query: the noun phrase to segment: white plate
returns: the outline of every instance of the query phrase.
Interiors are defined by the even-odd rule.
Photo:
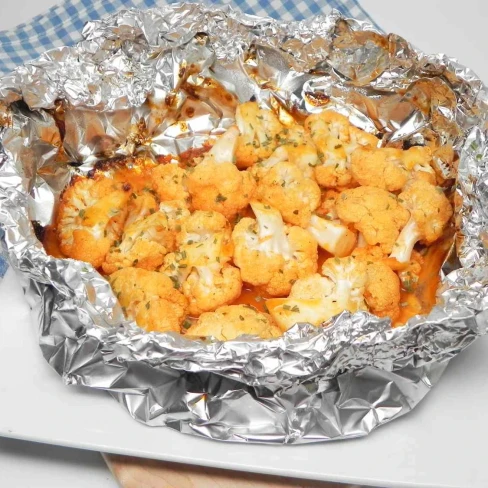
[[[0,287],[0,435],[60,445],[231,469],[314,479],[386,486],[413,487],[483,488],[488,486],[488,474],[484,441],[488,436],[486,409],[488,402],[488,340],[480,340],[454,361],[438,386],[414,412],[378,430],[367,438],[323,444],[296,446],[265,446],[222,443],[184,435],[166,428],[151,428],[133,421],[125,410],[104,393],[65,385],[44,360],[37,344],[36,329],[32,322],[16,276],[10,270]]]

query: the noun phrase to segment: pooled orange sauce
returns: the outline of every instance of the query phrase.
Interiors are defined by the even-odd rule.
[[[402,290],[401,295],[401,300],[400,315],[393,327],[404,325],[412,316],[429,313],[436,303],[436,294],[440,281],[440,269],[447,255],[452,244],[452,235],[435,243],[428,248],[424,257],[424,262],[419,277],[419,283],[415,291],[409,292]]]
[[[58,258],[67,258],[61,251],[59,245],[58,236],[54,225],[50,225],[45,228],[43,240],[43,245],[47,254],[53,257]]]
[[[240,305],[250,305],[254,307],[258,310],[262,312],[267,312],[266,305],[266,300],[273,297],[264,293],[251,285],[245,284],[242,290],[241,294],[238,299],[231,304]]]

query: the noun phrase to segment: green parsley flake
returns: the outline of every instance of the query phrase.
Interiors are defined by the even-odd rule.
[[[223,202],[227,200],[227,197],[226,197],[219,193],[216,197],[215,200],[216,203]]]

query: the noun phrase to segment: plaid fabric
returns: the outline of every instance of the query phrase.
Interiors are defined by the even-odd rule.
[[[124,8],[150,8],[174,2],[162,0],[68,0],[33,18],[29,23],[21,24],[12,30],[0,31],[0,75],[8,73],[17,66],[36,58],[49,49],[66,45],[71,45],[80,40],[83,27],[86,22],[98,19]],[[206,0],[210,5],[229,4],[246,13],[286,20],[300,20],[321,13],[326,13],[335,8],[346,16],[375,23],[355,0],[220,0]],[[5,275],[8,265],[4,251],[0,247],[0,279]],[[0,228],[0,242],[4,233]]]
[[[0,31],[0,75],[10,72],[17,66],[34,59],[49,49],[66,45],[71,45],[79,41],[84,24],[88,21],[98,19],[124,8],[150,8],[174,2],[162,0],[67,0],[53,7],[43,14],[36,16],[29,23],[21,24],[12,30]],[[216,5],[229,4],[249,14],[267,16],[284,20],[299,20],[335,9],[339,10],[346,16],[373,22],[356,0],[206,0],[207,3]]]

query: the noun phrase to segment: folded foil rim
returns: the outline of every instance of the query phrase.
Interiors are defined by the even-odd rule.
[[[484,85],[472,72],[445,56],[425,56],[398,36],[389,38],[389,51],[368,34],[378,34],[371,25],[347,18],[350,44],[342,50],[333,43],[344,20],[338,12],[299,22],[283,22],[245,15],[228,7],[207,7],[197,4],[175,4],[159,9],[122,11],[101,21],[88,23],[83,32],[84,40],[75,47],[55,49],[0,80],[0,104],[10,107],[5,113],[8,121],[0,132],[0,221],[5,231],[5,244],[11,263],[20,276],[39,329],[40,346],[46,359],[67,383],[107,390],[139,421],[154,426],[165,425],[185,433],[238,442],[303,443],[362,436],[379,426],[410,411],[439,379],[449,360],[487,331],[487,269],[484,230],[488,221],[485,165],[488,158],[486,123],[488,97]],[[110,114],[138,112],[150,92],[153,100],[161,99],[178,80],[174,70],[190,59],[202,70],[222,80],[222,65],[230,73],[242,73],[242,61],[253,40],[260,77],[266,72],[276,88],[255,77],[251,89],[238,78],[242,99],[253,93],[266,104],[272,93],[305,109],[304,92],[324,89],[343,111],[349,96],[370,89],[379,97],[401,92],[430,73],[438,73],[458,97],[455,107],[439,95],[425,121],[418,110],[400,124],[394,119],[384,121],[390,138],[424,137],[427,124],[454,144],[460,155],[458,168],[457,255],[443,265],[439,304],[426,316],[412,318],[405,327],[391,329],[389,321],[367,313],[343,314],[331,320],[328,328],[319,329],[299,323],[281,338],[265,341],[249,337],[227,342],[191,340],[176,334],[147,333],[125,319],[107,281],[86,263],[47,257],[30,221],[49,222],[54,201],[73,171],[57,159],[60,134],[46,110],[55,108],[57,98],[68,100],[73,112],[99,118],[103,127],[114,127],[114,141],[129,125],[117,126]],[[88,170],[96,160],[81,122],[75,120],[76,138],[70,139],[70,156],[79,159],[81,170]],[[174,141],[162,131],[149,144],[154,154],[164,154]],[[378,128],[357,106],[348,114],[370,131]],[[205,128],[210,133],[219,132],[230,123],[225,114]],[[131,154],[135,147],[117,142],[114,155]],[[342,80],[343,94],[332,91],[330,80]],[[191,144],[198,145],[204,136],[192,133]],[[347,72],[354,63],[365,68]]]

